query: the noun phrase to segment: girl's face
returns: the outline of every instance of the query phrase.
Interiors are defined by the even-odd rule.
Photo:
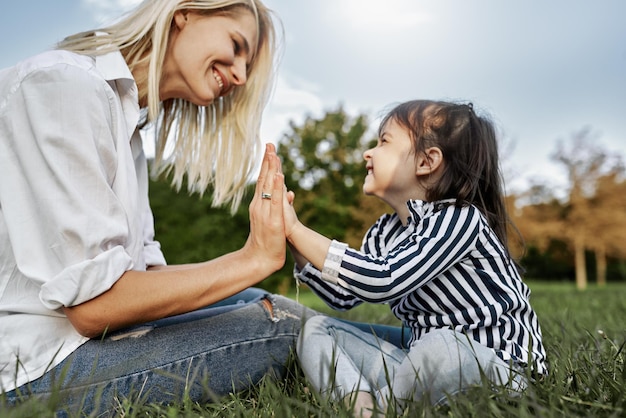
[[[392,117],[384,127],[376,146],[364,152],[364,158],[366,162],[367,175],[364,181],[363,190],[365,194],[377,196],[386,202],[396,210],[404,205],[410,199],[417,199],[422,198],[422,190],[416,174],[416,163],[412,140],[406,129],[397,123]]]
[[[160,100],[180,98],[201,106],[210,105],[216,98],[229,94],[235,86],[244,85],[247,80],[247,68],[256,52],[257,38],[257,27],[255,18],[251,12],[243,8],[239,8],[231,15],[212,15],[206,16],[192,11],[179,11],[174,16],[173,27],[163,66],[163,74],[160,86]]]

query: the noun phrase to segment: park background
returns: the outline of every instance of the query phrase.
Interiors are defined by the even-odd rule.
[[[536,383],[519,399],[482,389],[457,398],[443,409],[421,404],[413,405],[407,416],[616,417],[626,415],[626,368],[624,364],[626,301],[625,227],[626,195],[623,158],[626,154],[626,2],[619,0],[571,0],[503,2],[496,0],[386,0],[266,0],[284,26],[284,53],[278,69],[278,83],[262,124],[262,141],[277,143],[289,187],[297,192],[296,207],[303,222],[331,237],[357,246],[370,223],[390,208],[360,192],[365,170],[360,153],[372,142],[381,112],[396,102],[417,98],[471,101],[478,112],[491,115],[498,127],[509,210],[526,244],[510,242],[525,271],[524,278],[532,290],[531,302],[541,321],[551,374]],[[212,208],[210,191],[202,196],[172,189],[166,177],[152,181],[150,196],[157,224],[155,230],[170,263],[202,261],[242,247],[249,230],[247,206],[251,192],[233,216],[227,208]],[[33,0],[26,2],[4,2],[0,7],[0,69],[48,48],[68,34],[100,26],[139,2],[134,0]],[[236,395],[213,404],[147,405],[122,399],[115,416],[350,416],[344,406],[325,403],[313,397],[300,374],[286,383],[266,384],[248,394]],[[398,324],[386,305],[363,305],[347,313],[329,311],[305,288],[296,293],[290,258],[284,268],[259,285],[294,298],[318,310],[359,321]],[[14,411],[0,410],[2,416],[50,416],[55,404],[32,403]],[[150,132],[145,132],[145,147],[149,156],[153,148]]]
[[[503,137],[511,144],[505,151],[508,186],[515,193],[536,181],[547,182],[558,192],[567,182],[567,174],[549,158],[557,141],[567,139],[582,129],[589,129],[592,139],[609,150],[625,154],[626,106],[626,2],[619,0],[569,0],[504,2],[495,0],[266,0],[283,26],[283,55],[277,67],[277,86],[263,119],[262,141],[276,143],[287,129],[290,119],[301,124],[308,115],[319,118],[340,105],[351,116],[367,114],[374,129],[379,115],[391,104],[417,98],[472,101],[476,107],[491,114]],[[7,1],[0,4],[0,68],[8,67],[18,61],[49,48],[69,34],[102,26],[137,4],[140,0],[30,0],[26,2]],[[153,145],[146,140],[146,148],[149,154]]]
[[[564,171],[569,182],[555,191],[548,183],[536,182],[520,192],[507,194],[509,213],[515,227],[510,230],[510,247],[523,268],[527,279],[575,283],[578,289],[584,290],[589,282],[603,286],[609,281],[626,281],[626,174],[622,154],[608,152],[592,138],[589,130],[583,129],[566,139],[558,142],[551,154],[554,166]],[[365,230],[391,208],[376,198],[363,195],[361,186],[366,172],[362,152],[375,143],[376,136],[368,131],[369,121],[366,115],[350,116],[340,107],[320,118],[308,117],[302,124],[292,123],[278,143],[278,153],[282,160],[288,189],[296,191],[295,209],[303,223],[327,236],[359,248]],[[170,263],[200,262],[236,250],[244,244],[249,231],[248,204],[255,184],[250,185],[244,202],[231,217],[230,208],[212,208],[210,193],[203,196],[173,190],[167,177],[153,180],[150,197],[156,224],[156,234]],[[290,258],[284,268],[259,285],[264,288],[284,294],[293,289],[292,269],[293,263]]]
[[[454,1],[370,0],[267,0],[282,25],[283,54],[277,69],[277,86],[263,119],[262,141],[277,143],[283,156],[288,185],[298,194],[296,205],[304,221],[330,236],[357,245],[368,224],[388,209],[359,194],[365,171],[359,154],[373,140],[380,115],[393,103],[418,98],[471,101],[479,112],[489,115],[495,121],[501,140],[502,163],[512,216],[526,241],[526,250],[517,249],[528,278],[577,282],[581,289],[588,283],[626,280],[624,226],[623,157],[626,153],[626,24],[626,2],[619,0],[586,1],[574,0],[503,2],[495,0]],[[48,48],[68,34],[102,26],[140,2],[136,0],[35,0],[27,2],[5,2],[2,6],[0,69]],[[243,245],[248,228],[245,203],[233,218],[208,204],[209,195],[202,198],[168,192],[161,182],[153,184],[152,197],[157,223],[157,233],[170,263],[205,260]],[[286,290],[289,266],[263,285]],[[148,132],[144,142],[147,154],[153,154],[153,140]]]

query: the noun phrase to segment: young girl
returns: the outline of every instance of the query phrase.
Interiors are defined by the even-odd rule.
[[[546,374],[545,355],[540,328],[536,315],[529,303],[529,291],[507,249],[507,223],[495,131],[491,123],[475,113],[472,105],[430,101],[409,101],[396,107],[382,119],[377,146],[364,152],[367,174],[363,187],[364,193],[383,199],[396,213],[383,215],[367,232],[360,251],[324,237],[300,223],[291,205],[294,197],[292,193],[284,199],[287,238],[296,260],[296,279],[306,283],[333,309],[347,310],[363,302],[388,303],[394,314],[413,332],[407,351],[338,320],[323,316],[313,317],[305,323],[296,351],[305,374],[317,390],[334,398],[353,401],[366,414],[373,408],[384,409],[393,399],[401,409],[404,401],[429,397],[432,403],[445,402],[446,396],[483,382],[484,375],[494,384],[508,384],[513,391],[523,389],[527,367],[537,374]]]

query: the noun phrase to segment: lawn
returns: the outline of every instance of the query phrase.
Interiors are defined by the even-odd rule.
[[[521,398],[483,388],[479,388],[453,398],[447,406],[434,407],[420,403],[413,404],[403,415],[409,417],[500,417],[626,417],[626,370],[624,364],[624,346],[626,342],[626,283],[611,283],[602,289],[591,285],[586,291],[578,291],[571,283],[546,283],[532,280],[529,284],[532,290],[531,302],[539,316],[550,365],[550,376],[533,383]],[[123,401],[116,411],[116,416],[208,417],[321,417],[350,416],[349,408],[322,400],[308,391],[305,380],[297,368],[293,366],[293,374],[284,382],[266,381],[249,393],[233,395],[218,404],[196,404],[190,401],[168,406],[131,404]],[[363,305],[349,312],[339,313],[330,311],[310,292],[302,290],[298,296],[300,302],[315,309],[358,321],[398,324],[386,306]],[[46,404],[28,402],[19,408],[8,411],[0,409],[0,416],[41,416],[50,414]]]

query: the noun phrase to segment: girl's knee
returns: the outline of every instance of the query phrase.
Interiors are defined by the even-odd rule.
[[[324,315],[317,315],[309,318],[304,321],[302,328],[302,334],[307,335],[328,335],[332,332],[328,331],[332,328],[333,323],[333,319]]]
[[[425,335],[417,341],[410,351],[419,353],[421,359],[421,363],[435,364],[439,367],[445,364],[456,363],[455,359],[458,360],[465,359],[471,352],[471,344],[467,342],[469,337],[465,335],[451,330],[444,329],[431,332]]]
[[[502,360],[496,355],[495,351],[472,340],[466,335],[450,330],[441,330],[427,334],[411,347],[410,357],[415,377],[419,383],[416,394],[429,392],[432,402],[439,402],[447,395],[457,393],[475,385],[479,385],[487,381],[495,385],[503,385],[510,381],[514,373],[509,365]]]
[[[439,386],[443,390],[447,386],[456,386],[468,383],[478,383],[481,379],[481,362],[480,357],[474,350],[466,335],[449,330],[433,331],[424,336],[412,346],[409,355],[409,360],[416,377],[424,387],[431,388]]]
[[[301,328],[299,337],[297,341],[296,347],[296,351],[298,354],[298,356],[302,356],[304,350],[308,343],[314,336],[318,327],[317,322],[317,317],[313,317],[302,321]]]
[[[323,315],[317,315],[303,320],[299,341],[312,339],[317,338],[321,336],[326,336],[329,334],[328,329],[328,323],[327,318]]]
[[[415,346],[422,350],[431,354],[435,361],[451,358],[456,359],[460,362],[465,363],[469,362],[473,363],[487,361],[498,358],[494,350],[483,345],[474,340],[469,336],[463,333],[448,329],[442,329],[427,334],[419,340]]]

